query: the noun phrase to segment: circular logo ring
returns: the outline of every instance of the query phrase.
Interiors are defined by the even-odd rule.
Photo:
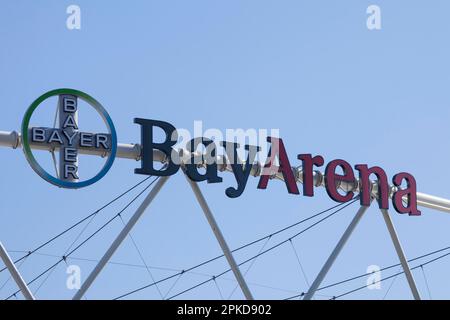
[[[99,102],[89,95],[83,92],[77,90],[64,88],[50,91],[42,95],[34,101],[26,111],[22,124],[22,141],[24,153],[27,160],[34,171],[45,180],[50,183],[63,188],[69,188],[74,189],[86,187],[98,181],[105,176],[112,166],[116,157],[117,147],[117,136],[115,128],[111,118],[107,112]],[[36,160],[31,150],[29,135],[29,127],[31,116],[40,104],[47,99],[54,96],[64,95],[62,94],[72,95],[77,97],[84,101],[94,108],[99,113],[108,129],[111,136],[111,149],[107,161],[99,173],[95,176],[87,180],[79,182],[67,181],[56,178],[41,167]]]

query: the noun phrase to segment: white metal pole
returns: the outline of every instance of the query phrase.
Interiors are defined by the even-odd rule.
[[[92,284],[98,275],[109,261],[115,252],[125,239],[148,207],[157,195],[161,189],[167,181],[169,177],[161,177],[156,184],[130,219],[114,241],[110,247],[99,262],[83,284],[82,286],[73,297],[73,300],[80,300]]]
[[[405,274],[413,296],[415,300],[421,300],[421,298],[418,290],[412,273],[405,255],[398,237],[394,226],[389,214],[388,210],[381,209],[382,214],[386,225],[399,258]]]
[[[27,300],[35,300],[35,299],[32,293],[23,279],[15,265],[1,242],[0,243],[0,256],[5,264],[14,280],[20,289],[22,293]]]
[[[357,213],[347,228],[331,254],[311,286],[308,291],[305,295],[304,300],[311,300],[327,274],[331,268],[335,261],[361,219],[369,207],[361,206]]]
[[[230,267],[233,272],[242,291],[244,295],[247,300],[254,300],[253,296],[235,260],[223,235],[199,187],[197,183],[193,181],[188,177],[186,175],[186,178],[190,185],[196,197],[198,202],[201,207],[216,238],[228,262]]]

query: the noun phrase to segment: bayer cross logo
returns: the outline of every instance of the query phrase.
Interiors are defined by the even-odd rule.
[[[22,126],[22,132],[24,151],[27,159],[34,171],[47,181],[60,187],[69,188],[81,188],[87,186],[96,182],[104,176],[109,170],[114,162],[117,146],[117,139],[115,129],[111,119],[105,109],[95,99],[80,91],[69,89],[58,89],[46,93],[33,102],[25,115]],[[102,118],[109,132],[107,133],[100,133],[84,132],[79,130],[78,121],[78,103],[79,99],[83,100],[93,107]],[[59,122],[59,126],[54,128],[30,126],[30,120],[33,113],[42,102],[53,96],[58,96],[58,102],[57,111]],[[108,157],[105,164],[99,173],[91,179],[80,181],[80,175],[78,171],[78,156],[81,151],[95,151]],[[37,162],[31,150],[31,144],[38,146],[42,149],[59,152],[59,168],[54,176],[45,171]]]

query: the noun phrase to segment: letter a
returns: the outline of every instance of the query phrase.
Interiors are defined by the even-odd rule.
[[[299,194],[299,191],[297,187],[296,181],[285,149],[282,139],[271,137],[267,137],[267,141],[271,143],[271,149],[269,150],[268,159],[264,168],[258,185],[258,189],[266,189],[270,178],[273,174],[277,173],[274,163],[275,157],[278,157],[279,161],[279,165],[278,172],[282,172],[284,179],[287,188],[289,193],[294,194]]]
[[[393,182],[395,186],[400,187],[404,179],[407,184],[407,188],[399,191],[395,192],[393,196],[393,203],[395,210],[399,213],[403,214],[407,213],[410,215],[421,215],[421,211],[417,210],[417,191],[416,182],[415,178],[411,175],[407,173],[399,173],[393,177]],[[404,196],[408,199],[405,201]],[[405,207],[404,202],[406,205]]]
[[[366,13],[371,15],[367,18],[366,26],[367,25],[368,30],[381,30],[381,11],[379,6],[375,5],[371,5],[367,8]]]
[[[77,29],[77,30],[81,29],[81,10],[79,6],[75,5],[71,5],[67,7],[66,13],[69,14],[66,21],[66,25],[69,30],[72,30]]]

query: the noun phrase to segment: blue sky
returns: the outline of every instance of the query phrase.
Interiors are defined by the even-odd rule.
[[[233,128],[279,129],[293,164],[297,165],[296,155],[302,153],[322,154],[327,161],[341,157],[353,164],[362,163],[382,166],[391,176],[404,170],[416,176],[419,191],[449,198],[446,164],[450,160],[448,120],[450,116],[448,86],[450,74],[447,18],[450,6],[446,1],[351,1],[132,1],[2,1],[0,13],[0,130],[19,130],[24,112],[34,99],[52,89],[67,87],[85,91],[101,102],[113,118],[120,142],[140,142],[140,128],[132,122],[134,117],[165,120],[179,127],[192,129],[194,121],[202,120],[205,127],[222,129]],[[133,173],[140,163],[118,159],[107,176],[95,185],[76,191],[59,189],[45,182],[32,171],[21,151],[1,148],[0,215],[0,239],[15,258],[39,244],[98,208],[143,178]],[[220,254],[220,249],[183,176],[179,173],[171,179],[132,233],[147,264],[153,267],[152,276],[158,280],[172,273],[169,269],[181,270]],[[237,199],[228,199],[223,191],[235,182],[232,175],[224,174],[224,183],[201,186],[231,247],[237,247],[334,205],[323,190],[317,190],[315,198],[289,195],[281,182],[271,182],[267,191],[256,190],[258,180],[251,177],[244,195]],[[329,283],[366,272],[368,265],[384,266],[399,262],[379,211],[371,207],[324,283]],[[256,260],[246,277],[256,298],[281,299],[308,289],[291,246],[286,245]],[[421,218],[391,213],[408,258],[450,245],[447,229],[450,222],[448,214],[423,209]],[[310,283],[314,278],[357,209],[354,205],[293,241]],[[144,268],[109,265],[87,293],[87,298],[111,299],[152,281]],[[80,228],[41,251],[44,255],[30,257],[21,267],[24,277],[30,280],[58,259],[47,255],[62,255],[79,233]],[[73,256],[97,261],[123,226],[118,219]],[[175,294],[227,268],[225,260],[198,269],[199,274],[184,274],[171,290],[174,281],[160,285],[161,292]],[[433,298],[449,298],[448,261],[443,260],[424,268]],[[36,294],[40,298],[69,298],[75,293],[66,288],[66,264],[60,264]],[[111,260],[122,263],[143,264],[132,243],[128,239]],[[131,195],[94,219],[80,239],[88,236],[131,199]],[[81,7],[81,30],[67,30],[65,9],[73,3]],[[368,31],[366,9],[371,3],[381,7],[382,30]],[[179,297],[215,299],[220,297],[217,287],[210,283]],[[400,275],[389,290],[387,298],[410,298],[406,280]],[[388,280],[380,290],[363,290],[347,297],[358,299],[382,299],[390,286]],[[228,297],[236,285],[230,273],[217,282],[224,296]],[[325,290],[322,299],[365,284],[364,278],[348,285]],[[160,299],[159,291],[154,286],[129,297],[138,299]],[[68,260],[81,267],[83,281],[94,265],[93,261]],[[429,298],[421,269],[414,272],[422,296]],[[239,262],[261,250],[259,244],[235,256]],[[16,289],[10,281],[0,292],[4,298]],[[289,232],[269,241],[267,247],[291,236]],[[123,218],[130,218],[135,203]],[[0,285],[9,278],[2,272]],[[237,289],[232,298],[243,298]],[[43,278],[31,287],[36,291]]]

